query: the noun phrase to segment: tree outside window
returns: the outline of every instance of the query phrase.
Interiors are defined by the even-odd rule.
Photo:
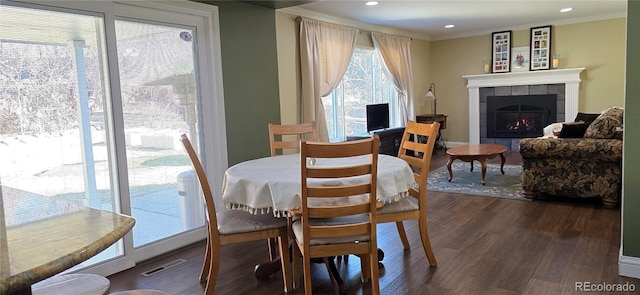
[[[332,93],[322,98],[330,141],[343,141],[347,136],[363,134],[367,133],[366,126],[366,104],[389,103],[390,109],[390,127],[396,127],[398,115],[397,92],[384,73],[384,65],[378,58],[373,49],[361,48],[356,48],[343,79]]]

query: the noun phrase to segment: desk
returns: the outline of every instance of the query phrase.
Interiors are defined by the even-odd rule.
[[[434,149],[434,151],[438,149],[439,148],[446,148],[446,147],[441,137],[441,131],[442,129],[446,129],[447,118],[448,116],[444,114],[425,114],[421,115],[417,115],[416,118],[416,122],[421,123],[431,123],[436,122],[440,123],[440,127],[438,131],[438,135],[436,141],[436,146]]]
[[[227,169],[224,176],[222,198],[227,208],[244,210],[256,214],[267,213],[272,211],[276,217],[284,217],[287,211],[301,208],[300,154],[290,154],[251,160],[237,164]],[[378,198],[381,202],[388,203],[396,201],[406,196],[409,187],[415,184],[413,173],[409,165],[402,159],[386,155],[379,155],[378,162],[378,171],[377,190]],[[316,166],[329,166],[334,161],[341,161],[341,163],[352,163],[363,162],[370,157],[366,156],[346,160],[324,159],[317,159]],[[328,181],[319,179],[316,181]]]
[[[395,128],[391,128],[382,130],[374,131],[373,134],[378,135],[380,139],[379,144],[379,154],[382,155],[383,154],[393,156],[397,156],[402,139],[404,133],[405,127],[399,127]],[[365,139],[373,136],[369,134],[356,134],[351,136],[347,136],[347,141]]]
[[[66,270],[92,257],[110,246],[131,230],[135,223],[133,218],[115,213],[94,209],[52,198],[26,192],[0,185],[0,294],[31,294],[30,285]]]

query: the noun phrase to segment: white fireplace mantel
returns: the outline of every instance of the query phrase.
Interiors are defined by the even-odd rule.
[[[586,68],[573,68],[569,69],[562,69],[539,71],[535,71],[503,73],[472,75],[466,75],[462,77],[468,80],[467,86],[469,93],[469,144],[478,144],[480,140],[480,96],[479,92],[480,88],[491,87],[550,84],[565,84],[565,118],[574,118],[578,112],[580,74]]]

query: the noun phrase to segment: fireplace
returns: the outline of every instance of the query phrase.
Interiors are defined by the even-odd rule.
[[[521,138],[538,137],[543,135],[543,129],[551,123],[565,121],[565,84],[544,84],[542,85],[530,85],[487,87],[480,88],[479,99],[479,143],[500,144],[507,146],[511,150],[517,150]]]
[[[537,137],[542,135],[544,127],[556,121],[557,94],[546,94],[544,95],[528,95],[506,96],[487,96],[487,111],[486,138],[518,138]]]
[[[555,122],[570,120],[577,115],[578,110],[580,75],[586,68],[572,68],[570,69],[558,69],[554,70],[483,74],[477,75],[466,75],[462,77],[468,80],[467,86],[469,95],[469,143],[473,144],[482,143],[491,143],[492,138],[487,138],[486,131],[487,118],[482,114],[486,112],[486,96],[493,96],[543,94],[558,94]],[[517,147],[518,140],[512,140],[512,147]],[[494,138],[500,143],[506,138]]]

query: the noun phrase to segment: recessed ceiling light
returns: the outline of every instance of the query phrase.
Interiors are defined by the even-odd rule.
[[[453,28],[456,26],[452,24],[448,24],[450,25],[445,25],[445,28]]]
[[[379,2],[377,1],[367,1],[366,4],[368,6],[374,6],[379,4]]]
[[[569,12],[573,10],[573,8],[569,7],[565,8],[564,8],[559,11],[563,13],[565,12]]]

